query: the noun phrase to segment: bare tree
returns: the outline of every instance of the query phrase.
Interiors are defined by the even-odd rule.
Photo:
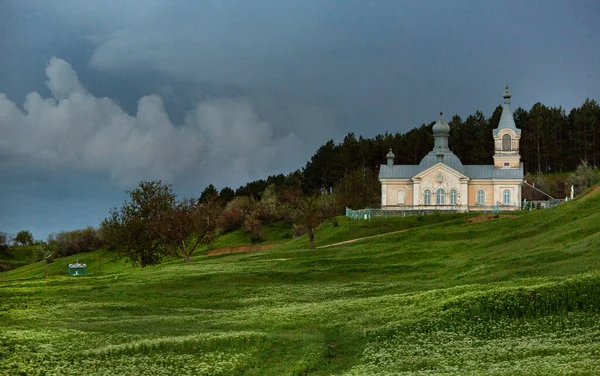
[[[2,232],[0,232],[0,251],[4,251],[8,249],[13,241],[13,239],[14,237],[10,234]]]
[[[301,189],[297,188],[287,190],[285,194],[285,199],[289,205],[290,209],[290,216],[294,223],[305,227],[307,235],[309,239],[310,249],[316,250],[314,235],[314,230],[322,223],[326,220],[334,217],[336,213],[335,201],[333,195],[323,195],[315,193],[311,194],[304,194]]]
[[[199,245],[208,245],[215,241],[218,220],[222,210],[217,197],[213,198],[198,199],[194,198],[185,199],[177,203],[173,209],[166,213],[167,219],[163,233],[163,241],[175,250],[184,258],[187,263],[191,263],[191,258],[194,252]]]

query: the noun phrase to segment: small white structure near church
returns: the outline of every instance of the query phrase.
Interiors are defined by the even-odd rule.
[[[500,210],[519,210],[521,199],[521,183],[523,179],[523,165],[520,161],[519,146],[521,131],[516,127],[510,105],[511,94],[506,86],[502,115],[497,128],[492,131],[495,144],[494,165],[463,165],[456,155],[449,149],[448,142],[450,127],[442,118],[433,126],[434,148],[421,161],[419,165],[394,165],[394,155],[391,149],[387,156],[387,164],[380,167],[379,179],[382,187],[381,202],[382,209],[395,210],[452,210],[460,211],[483,210],[493,207]]]

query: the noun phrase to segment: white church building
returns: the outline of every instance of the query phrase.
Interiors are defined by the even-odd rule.
[[[418,165],[395,165],[392,149],[387,155],[387,164],[380,166],[379,179],[381,183],[381,209],[395,210],[407,209],[418,210],[451,210],[461,211],[484,210],[493,207],[500,210],[520,210],[521,194],[521,183],[523,179],[523,165],[520,161],[519,146],[521,131],[516,127],[510,105],[511,94],[506,86],[502,114],[497,128],[493,130],[495,150],[493,165],[463,165],[459,159],[448,147],[450,127],[442,118],[433,126],[434,148],[421,161]]]

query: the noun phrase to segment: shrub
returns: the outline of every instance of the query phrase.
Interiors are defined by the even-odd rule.
[[[297,224],[293,224],[292,231],[293,229],[293,236],[298,237],[303,235],[306,234],[307,231],[306,226]]]
[[[101,248],[104,244],[100,235],[99,231],[91,227],[87,227],[86,229],[60,232],[54,236],[53,240],[48,242],[54,247],[55,251],[54,253],[59,257],[69,256],[70,255],[83,252],[89,252]]]
[[[581,193],[591,186],[600,182],[600,174],[597,167],[593,167],[584,159],[578,166],[575,172],[569,176],[569,178],[567,181],[569,185],[573,185],[576,195]]]
[[[256,206],[256,201],[254,198],[245,196],[238,196],[228,203],[223,211],[219,220],[219,227],[222,233],[229,232],[242,227],[244,222],[253,212]]]

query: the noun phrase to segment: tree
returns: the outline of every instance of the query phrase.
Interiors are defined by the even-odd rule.
[[[290,208],[290,216],[292,221],[296,224],[304,227],[309,239],[310,249],[315,250],[314,229],[327,219],[334,217],[336,213],[335,201],[333,195],[321,195],[314,193],[305,194],[298,188],[287,190],[287,202]]]
[[[133,263],[139,263],[142,268],[159,263],[161,259],[171,253],[172,249],[165,240],[164,229],[171,216],[170,211],[175,207],[176,195],[172,192],[171,185],[165,185],[160,181],[142,181],[136,189],[126,192],[130,197],[130,201],[124,202],[120,209],[115,208],[111,209],[109,217],[103,220],[101,226],[101,235],[111,247],[116,249]]]
[[[219,194],[218,190],[211,184],[209,186],[204,189],[200,196],[200,200],[201,202],[205,202],[212,201],[217,199]]]
[[[30,245],[32,244],[34,240],[33,236],[30,231],[26,230],[21,230],[23,231],[19,231],[15,237],[14,241],[19,244],[24,246],[25,245]]]
[[[90,226],[84,229],[69,231],[64,231],[53,235],[53,242],[55,246],[56,256],[58,257],[62,257],[78,253],[94,251],[102,247],[104,242],[101,238],[99,230],[93,228]]]
[[[369,169],[358,169],[347,174],[342,178],[334,188],[335,195],[337,202],[340,207],[349,207],[354,209],[367,208],[373,206],[378,205],[380,201],[381,191],[381,186],[376,175]]]
[[[223,206],[225,205],[235,198],[235,193],[233,189],[227,186],[226,185],[219,193],[219,197],[220,201]]]
[[[222,210],[217,196],[213,196],[212,199],[205,201],[193,198],[185,199],[177,203],[173,209],[168,212],[166,222],[162,232],[163,236],[162,240],[168,248],[170,247],[180,254],[185,259],[186,263],[191,263],[191,258],[194,252],[199,245],[210,245],[215,239],[218,220]]]
[[[8,234],[9,233],[0,232],[0,251],[4,251],[8,249],[10,247],[10,243],[11,243],[13,239],[12,235]]]

